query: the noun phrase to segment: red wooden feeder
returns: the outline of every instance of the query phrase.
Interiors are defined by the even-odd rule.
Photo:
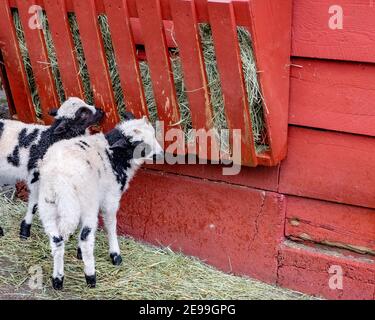
[[[276,1],[268,0],[169,0],[79,0],[5,0],[0,2],[0,13],[3,18],[0,23],[0,39],[5,62],[6,74],[19,120],[32,122],[36,120],[11,14],[11,8],[18,8],[41,103],[43,121],[49,124],[48,109],[57,105],[58,100],[52,73],[45,65],[49,61],[42,30],[27,28],[30,15],[28,10],[31,5],[38,4],[46,11],[66,96],[84,96],[67,19],[67,12],[74,12],[77,19],[96,105],[104,108],[107,114],[104,130],[112,128],[119,120],[100,31],[97,18],[98,14],[107,14],[122,87],[127,108],[138,116],[147,115],[147,108],[141,80],[135,43],[144,44],[150,70],[159,119],[163,121],[167,129],[179,127],[180,116],[171,68],[168,47],[173,42],[179,49],[194,129],[210,129],[212,125],[212,110],[209,99],[207,78],[199,38],[198,23],[207,23],[211,25],[225,106],[225,114],[229,130],[241,129],[242,164],[250,166],[265,165],[276,165],[286,156],[291,30],[291,0]],[[237,36],[237,26],[247,27],[252,37],[261,90],[264,100],[264,119],[267,135],[268,151],[257,155],[252,132],[252,127]],[[164,25],[171,25],[176,33],[173,41],[166,34]]]

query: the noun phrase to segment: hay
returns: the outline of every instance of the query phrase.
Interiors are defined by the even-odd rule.
[[[49,244],[37,217],[33,227],[31,240],[25,242],[19,240],[18,233],[19,224],[26,209],[25,204],[18,200],[12,200],[0,193],[0,225],[4,228],[5,236],[0,239],[0,292],[2,287],[11,288],[14,292],[27,291],[32,294],[33,298],[46,299],[310,299],[306,296],[249,279],[237,277],[220,272],[198,260],[178,253],[174,253],[168,248],[158,248],[145,245],[128,238],[120,237],[120,245],[124,261],[121,267],[113,267],[109,260],[106,236],[103,231],[98,232],[95,252],[97,265],[98,287],[94,289],[86,289],[83,271],[83,263],[75,259],[76,247],[76,242],[73,238],[68,242],[65,257],[65,288],[63,292],[56,292],[50,289],[51,260]],[[28,269],[34,265],[42,266],[44,286],[42,290],[32,291],[28,288],[27,283],[29,278]]]
[[[250,36],[246,28],[238,27],[238,38],[248,98],[248,104],[253,126],[253,134],[257,152],[265,152],[268,148],[266,138],[266,130],[264,126],[263,101],[258,81],[258,76]],[[227,129],[227,124],[224,107],[224,103],[212,35],[211,29],[208,24],[200,24],[199,26],[205,63],[210,91],[210,97],[214,116],[212,121],[219,134],[223,129]],[[103,39],[115,100],[121,117],[126,108],[112,43],[111,35],[106,15],[100,15],[98,19]],[[184,82],[181,61],[177,49],[171,49],[171,63],[181,117],[180,123],[186,135],[187,140],[189,140],[192,124],[186,88]],[[68,16],[80,70],[79,72],[83,82],[87,103],[93,103],[93,93],[90,83],[90,79],[85,61],[84,53],[79,33],[78,25],[74,14],[69,12]],[[17,10],[12,10],[23,59],[32,96],[38,115],[40,117],[40,102],[22,30]],[[158,119],[158,115],[152,85],[149,67],[145,60],[139,63],[147,103],[151,121],[155,123]],[[41,18],[50,60],[50,66],[54,75],[60,99],[64,101],[64,94],[53,44],[49,30],[46,15],[43,13]],[[173,32],[173,30],[166,30],[166,32]]]

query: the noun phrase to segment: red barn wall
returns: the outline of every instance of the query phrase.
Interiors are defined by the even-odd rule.
[[[153,166],[144,170],[133,180],[129,193],[125,196],[119,218],[120,230],[124,233],[157,245],[162,244],[200,258],[225,271],[245,275],[307,293],[334,299],[375,299],[375,291],[375,78],[375,9],[368,0],[338,0],[334,4],[341,5],[344,11],[344,30],[331,30],[328,25],[331,0],[294,0],[293,32],[288,152],[287,159],[275,168],[244,168],[239,176],[222,176],[220,166]],[[343,288],[334,290],[329,287],[331,266],[339,266],[343,273]]]

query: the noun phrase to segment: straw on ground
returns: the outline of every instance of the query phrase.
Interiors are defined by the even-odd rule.
[[[19,200],[13,200],[12,193],[8,191],[7,197],[3,191],[0,195],[0,224],[4,229],[6,235],[0,239],[0,298],[4,288],[20,294],[24,298],[55,299],[61,298],[66,299],[306,299],[310,297],[249,279],[237,277],[220,272],[196,259],[172,252],[169,248],[158,248],[139,243],[129,238],[120,237],[120,242],[124,263],[119,267],[112,266],[108,257],[108,248],[105,233],[98,231],[95,253],[97,264],[98,285],[96,289],[85,288],[85,282],[83,270],[83,263],[75,258],[76,250],[76,241],[72,238],[67,245],[65,278],[65,288],[63,292],[56,292],[50,289],[50,278],[52,262],[48,241],[38,221],[33,225],[33,232],[30,241],[23,242],[18,238],[19,224],[26,209],[25,204]],[[29,269],[34,266],[40,266],[43,271],[43,290],[31,291],[28,287]]]

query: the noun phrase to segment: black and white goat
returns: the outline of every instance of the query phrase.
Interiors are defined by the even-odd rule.
[[[0,186],[6,184],[14,184],[19,181],[26,181],[29,189],[29,197],[27,213],[21,224],[20,235],[21,239],[26,239],[30,236],[30,232],[33,216],[37,210],[39,175],[38,164],[51,146],[58,141],[84,135],[89,127],[100,122],[104,115],[102,110],[87,104],[79,98],[72,97],[63,103],[59,109],[54,109],[50,111],[50,115],[55,117],[55,122],[50,126],[27,124],[12,120],[0,120]]]
[[[77,259],[83,259],[86,280],[89,287],[95,287],[96,279],[94,253],[95,233],[97,228],[99,211],[102,213],[104,225],[108,235],[110,257],[114,265],[119,265],[122,261],[117,236],[117,213],[122,194],[127,190],[130,181],[140,166],[147,160],[163,156],[163,150],[157,141],[155,135],[155,130],[146,118],[136,119],[128,113],[127,120],[121,123],[114,129],[105,135],[100,133],[92,136],[59,142],[50,148],[43,160],[40,167],[40,177],[39,212],[45,231],[49,237],[54,263],[52,282],[54,289],[62,289],[64,274],[64,245],[80,224],[79,243],[77,254]]]

